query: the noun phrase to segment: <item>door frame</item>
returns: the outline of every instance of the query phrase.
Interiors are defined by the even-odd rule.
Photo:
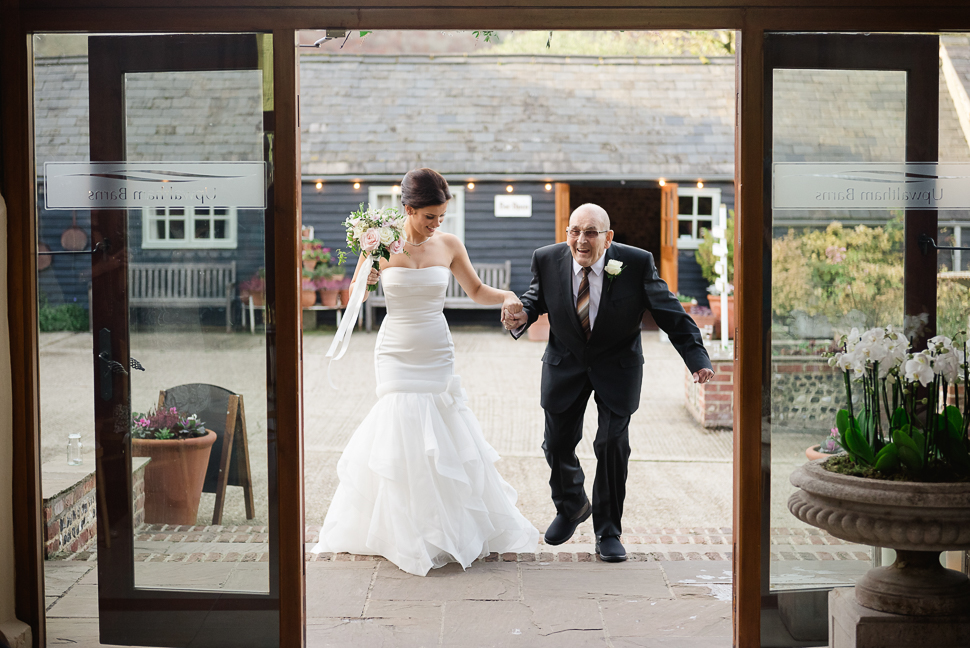
[[[764,436],[761,499],[761,580],[762,614],[775,614],[779,608],[779,599],[804,599],[827,591],[832,588],[772,592],[770,586],[771,431],[772,427],[770,391],[772,380],[770,344],[773,221],[772,206],[773,70],[781,69],[902,71],[906,73],[905,108],[905,160],[915,162],[938,162],[939,71],[939,40],[937,36],[906,34],[783,33],[769,32],[764,35],[763,198],[764,236],[762,240],[762,250],[766,265],[763,273],[762,340],[765,362],[762,368],[761,385]],[[937,253],[922,254],[916,242],[922,233],[936,234],[938,218],[937,211],[906,210],[904,225],[904,315],[911,315],[925,312],[930,314],[929,324],[923,337],[913,341],[914,348],[925,348],[925,340],[936,333],[936,290]]]
[[[279,607],[279,529],[269,524],[268,592],[264,593],[232,593],[207,590],[183,591],[137,587],[135,580],[133,512],[131,493],[131,460],[129,436],[118,424],[119,409],[127,419],[131,411],[129,374],[108,372],[110,398],[102,398],[104,374],[99,369],[100,331],[110,330],[111,357],[122,360],[130,356],[128,289],[129,212],[125,210],[92,210],[92,239],[112,241],[105,255],[93,255],[91,308],[94,336],[93,356],[98,488],[104,491],[97,508],[97,557],[100,637],[103,643],[177,645],[197,636],[211,636],[215,625],[221,635],[230,635],[235,623],[226,620],[226,613],[244,608],[249,619],[260,617],[255,630],[246,630],[243,635],[223,637],[231,645],[265,645],[276,639]],[[258,70],[260,65],[260,36],[252,33],[237,34],[100,36],[88,40],[91,162],[126,161],[125,75],[130,73]],[[273,495],[278,472],[272,461],[275,443],[269,447],[269,493]],[[274,201],[275,189],[271,183],[267,187],[267,213],[263,222],[274,222],[268,214]],[[267,357],[275,357],[275,337],[271,328],[267,330]],[[264,132],[273,132],[273,112],[263,111]],[[270,401],[276,366],[267,366]],[[269,517],[276,515],[276,502],[269,498]],[[271,266],[272,246],[267,243],[267,266]],[[270,416],[268,426],[276,425]]]
[[[152,0],[132,9],[97,0],[0,0],[0,132],[2,151],[2,190],[8,206],[6,261],[12,380],[14,552],[17,560],[16,615],[32,627],[35,645],[45,644],[43,568],[41,548],[36,260],[32,250],[36,235],[32,140],[31,34],[57,31],[102,32],[273,31],[276,126],[276,183],[280,190],[275,206],[276,327],[282,343],[278,346],[278,439],[280,474],[280,528],[281,646],[304,646],[302,428],[298,272],[293,272],[299,252],[300,178],[296,30],[309,28],[438,29],[538,29],[578,27],[584,29],[737,29],[737,117],[735,160],[738,216],[735,263],[737,316],[734,475],[734,646],[752,648],[760,644],[760,588],[761,390],[739,387],[760,384],[764,359],[762,349],[763,257],[758,241],[764,239],[763,189],[764,35],[766,31],[970,31],[970,8],[949,0],[923,0],[900,6],[897,0],[847,0],[835,11],[806,0],[722,0],[658,0],[646,7],[638,0],[618,0],[607,8],[585,0],[475,0],[465,3],[443,0],[415,9],[405,0],[360,0],[348,6],[325,0],[314,8],[291,0],[275,5],[260,5],[260,0],[182,0],[174,12],[170,5]]]

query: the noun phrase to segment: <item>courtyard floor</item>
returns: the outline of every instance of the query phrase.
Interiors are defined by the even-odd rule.
[[[555,548],[541,543],[537,554],[493,554],[464,572],[452,564],[424,578],[411,577],[384,560],[343,554],[307,555],[308,642],[310,646],[657,646],[686,648],[730,645],[732,431],[706,430],[695,423],[684,407],[684,367],[677,353],[654,333],[643,333],[646,364],[641,406],[631,422],[631,456],[623,540],[631,559],[615,566],[595,560],[591,523],[582,524],[571,542]],[[148,370],[132,377],[132,402],[134,410],[147,410],[162,389],[189,382],[217,383],[245,396],[251,462],[256,482],[257,519],[246,521],[240,488],[229,488],[223,525],[209,527],[213,495],[204,495],[196,527],[141,526],[136,532],[137,583],[148,587],[191,583],[207,589],[260,590],[266,581],[266,460],[265,351],[260,334],[170,333],[132,335],[132,353]],[[518,492],[520,510],[542,531],[555,514],[547,486],[548,471],[541,449],[543,417],[538,401],[542,344],[513,339],[496,328],[455,328],[457,370],[488,440],[503,458],[496,467]],[[375,334],[355,332],[347,356],[332,368],[337,391],[329,387],[324,354],[332,334],[312,331],[304,335],[305,498],[308,548],[314,543],[336,485],[335,462],[356,427],[376,400],[372,356]],[[788,468],[803,462],[808,439],[798,435],[773,440],[772,525],[771,547],[773,582],[782,587],[822,586],[850,581],[870,565],[867,552],[800,524],[786,511]],[[81,431],[88,462],[94,447],[90,334],[41,334],[42,447],[45,461],[62,457],[67,431]],[[49,645],[97,646],[96,556],[91,548],[47,563]],[[588,475],[595,473],[590,433],[595,429],[595,407],[591,401],[579,454]]]

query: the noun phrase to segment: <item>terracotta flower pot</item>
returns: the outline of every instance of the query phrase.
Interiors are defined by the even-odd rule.
[[[301,304],[302,308],[308,308],[313,306],[316,302],[316,290],[312,289],[308,290],[304,289],[301,294]]]
[[[152,460],[145,467],[145,523],[158,524],[194,525],[197,519],[200,500],[211,449],[216,439],[216,433],[210,430],[204,437],[185,439],[131,439],[132,455],[136,457],[148,457]]]
[[[334,290],[320,290],[321,303],[327,307],[333,308],[337,306],[338,291]]]
[[[825,453],[820,451],[820,444],[817,444],[806,449],[805,453],[808,460],[826,459],[834,455],[829,453]]]
[[[339,300],[342,306],[346,308],[349,303],[351,292],[349,288],[345,289],[339,290]]]
[[[728,337],[733,339],[735,330],[734,299],[733,295],[727,296],[728,322]],[[709,297],[709,305],[716,322],[716,326],[719,327],[721,320],[721,300],[720,296],[712,296]]]
[[[898,557],[893,565],[869,570],[855,585],[855,600],[864,607],[889,613],[919,616],[943,616],[964,615],[970,604],[970,582],[965,574],[944,568],[938,559],[941,551],[970,549],[970,483],[898,482],[857,477],[830,472],[817,460],[798,467],[790,477],[791,484],[799,488],[789,499],[788,508],[798,519],[824,530],[838,538],[854,543],[895,549]]]
[[[307,259],[302,261],[303,268],[311,271],[315,269],[317,264],[316,260]]]

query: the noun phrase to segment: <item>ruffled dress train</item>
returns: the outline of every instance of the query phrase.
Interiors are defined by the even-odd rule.
[[[383,556],[410,574],[426,575],[429,570],[455,561],[466,568],[475,560],[492,552],[535,552],[540,534],[516,508],[517,494],[493,466],[500,457],[484,438],[479,422],[468,407],[459,377],[454,374],[454,346],[441,308],[451,271],[439,265],[421,269],[389,268],[381,273],[388,311],[378,335],[375,353],[378,400],[351,438],[337,465],[339,483],[313,552],[339,552]]]

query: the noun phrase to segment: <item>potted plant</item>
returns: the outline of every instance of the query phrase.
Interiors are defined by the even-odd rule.
[[[787,502],[793,515],[846,541],[896,549],[897,561],[891,566],[872,569],[856,583],[856,602],[868,608],[896,614],[943,616],[964,614],[970,601],[970,582],[964,574],[943,568],[938,560],[940,551],[970,549],[970,404],[965,394],[960,410],[959,389],[953,391],[954,404],[947,403],[948,386],[969,381],[965,333],[960,344],[944,336],[932,337],[924,351],[912,352],[905,336],[891,326],[860,332],[855,328],[844,339],[843,351],[835,354],[829,362],[843,371],[847,406],[835,416],[843,453],[808,463],[792,472],[791,483],[799,488]],[[861,407],[855,412],[852,397],[853,382],[861,383]]]
[[[314,272],[304,268],[302,271],[302,279],[301,308],[310,308],[316,303],[317,289],[314,277]]]
[[[719,327],[722,320],[721,295],[721,291],[716,283],[708,286],[707,290],[711,297],[709,300],[709,306],[712,314],[715,320],[715,326]],[[733,285],[728,283],[725,288],[726,295],[728,322],[727,324],[728,328],[729,338],[733,338],[735,327],[734,306]]]
[[[345,275],[339,278],[335,277],[334,278],[337,282],[337,287],[340,305],[345,308],[348,306],[351,293],[352,278]]]
[[[829,435],[825,438],[821,444],[811,446],[805,450],[806,457],[810,460],[823,459],[843,451],[840,442],[840,436],[837,428],[832,428]]]
[[[346,260],[346,255],[342,250],[338,250],[336,254],[331,255],[330,260],[333,264],[332,268],[333,278],[336,279],[343,280],[346,274],[346,270],[344,264]]]
[[[247,305],[250,297],[252,298],[254,306],[262,306],[264,302],[265,290],[265,280],[264,276],[265,272],[263,268],[259,268],[250,279],[242,281],[239,286],[241,300]]]
[[[726,277],[722,280],[720,274],[716,271],[715,266],[719,259],[714,254],[713,248],[716,242],[712,232],[707,229],[703,229],[703,240],[699,245],[695,255],[703,276],[710,284],[707,289],[712,298],[707,301],[716,321],[716,326],[720,326],[721,318],[721,301],[722,285],[727,296],[728,321],[729,337],[733,337],[735,328],[733,291],[734,279],[734,245],[735,233],[734,214],[733,210],[729,210],[729,215],[725,229],[725,236],[727,244]]]
[[[315,274],[315,288],[319,290],[321,302],[325,307],[334,308],[337,306],[338,293],[342,279],[338,279],[334,278],[333,266],[326,265],[319,268]]]
[[[144,414],[133,413],[130,429],[132,456],[151,458],[145,469],[145,522],[159,524],[196,525],[198,509],[212,445],[216,439],[215,432],[204,429],[204,423],[195,414],[187,416],[172,407],[154,410]]]
[[[318,264],[325,264],[329,262],[331,257],[329,248],[325,248],[322,241],[315,239],[303,240],[302,247],[302,260],[304,269],[312,271],[316,268]]]

